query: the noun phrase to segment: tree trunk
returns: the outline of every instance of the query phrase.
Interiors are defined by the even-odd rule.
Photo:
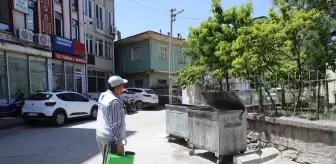
[[[267,85],[263,85],[263,87],[264,87],[267,94],[270,98],[272,105],[272,106],[275,111],[275,115],[278,115],[278,112],[276,108],[276,105],[269,91],[268,87],[265,86]]]
[[[262,89],[261,76],[261,72],[258,80],[257,80],[259,92],[259,110],[262,114],[264,112],[263,103],[263,96]]]
[[[318,85],[317,94],[317,101],[316,99],[317,103],[316,101],[317,105],[317,117],[319,120],[320,106],[320,100],[319,102],[320,96],[320,91],[321,85],[319,80],[317,80]]]
[[[302,89],[303,78],[302,75],[302,68],[300,59],[298,56],[297,62],[298,66],[299,78],[299,90],[298,95],[297,99],[298,98],[296,103],[296,107],[294,109],[294,114],[296,114],[296,110],[298,109],[300,104],[301,104],[301,100],[300,97],[301,99]]]
[[[223,85],[222,81],[219,81],[220,89],[220,91],[224,91],[223,86]]]
[[[226,87],[227,91],[230,91],[229,78],[228,74],[226,77]]]

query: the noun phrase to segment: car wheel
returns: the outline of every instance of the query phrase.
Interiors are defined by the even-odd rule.
[[[28,125],[34,125],[36,122],[36,120],[34,120],[24,119],[24,123]]]
[[[137,101],[136,104],[135,104],[137,109],[142,109],[143,107],[143,102],[141,101]]]
[[[56,111],[56,113],[55,111],[52,117],[52,124],[56,126],[59,126],[64,124],[66,120],[66,114],[64,112],[60,111]]]
[[[90,115],[92,119],[96,119],[97,118],[98,110],[97,106],[93,106],[91,109]]]

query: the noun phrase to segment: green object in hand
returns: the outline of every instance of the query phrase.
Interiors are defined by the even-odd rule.
[[[134,152],[126,151],[125,154],[118,154],[108,153],[107,159],[106,160],[106,164],[133,164],[134,160],[135,153]]]

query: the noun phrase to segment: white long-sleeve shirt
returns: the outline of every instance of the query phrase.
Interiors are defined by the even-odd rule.
[[[123,107],[123,103],[118,99],[118,97],[109,90],[101,94],[98,100],[99,103],[98,108],[98,112],[96,126],[96,135],[103,138],[116,142],[117,144],[121,144],[123,139],[125,139],[125,112]]]

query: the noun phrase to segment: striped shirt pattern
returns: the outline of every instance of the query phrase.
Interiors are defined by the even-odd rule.
[[[107,91],[107,92],[102,93],[99,99],[99,103],[97,119],[97,127],[96,134],[100,137],[113,141],[119,144],[123,143],[122,142],[125,138],[125,113],[122,102],[118,99],[118,96],[114,95],[111,91]]]

